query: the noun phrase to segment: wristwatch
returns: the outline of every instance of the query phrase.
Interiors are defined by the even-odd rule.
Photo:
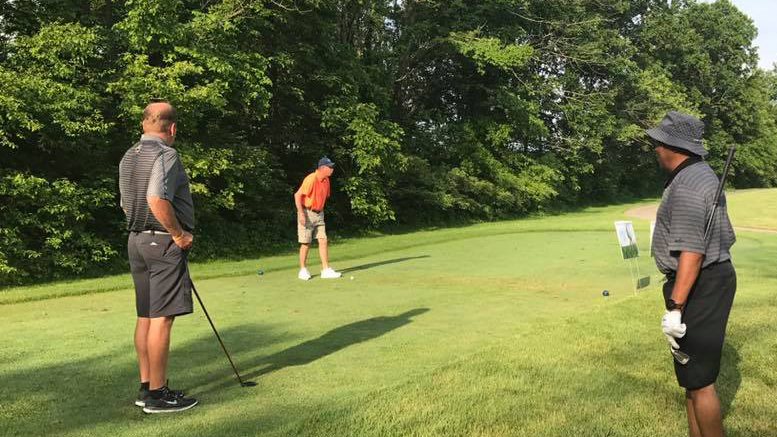
[[[684,303],[678,303],[674,301],[674,300],[670,298],[666,303],[666,308],[668,311],[677,310],[682,310],[684,306]]]

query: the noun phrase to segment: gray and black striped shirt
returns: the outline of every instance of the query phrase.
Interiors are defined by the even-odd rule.
[[[193,204],[189,186],[189,181],[175,149],[166,145],[160,138],[150,135],[143,135],[138,143],[132,146],[125,154],[119,166],[119,184],[122,208],[127,212],[127,226],[129,231],[138,231],[151,230],[166,231],[153,215],[148,205],[146,197],[157,197],[168,200],[172,205],[179,223],[186,231],[192,231],[195,225]]]
[[[711,226],[709,242],[705,243],[704,239],[705,227],[713,206],[715,195],[719,181],[714,172],[706,162],[700,161],[686,166],[677,173],[665,189],[657,212],[656,223],[652,243],[652,249],[658,269],[665,274],[677,272],[679,253],[685,251],[704,254],[703,268],[715,263],[730,260],[730,248],[734,243],[736,238],[728,215],[725,194],[722,193],[714,220]]]

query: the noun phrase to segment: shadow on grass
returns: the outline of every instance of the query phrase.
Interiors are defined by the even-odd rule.
[[[440,422],[457,426],[455,435],[569,436],[627,436],[678,435],[685,433],[685,414],[683,390],[675,385],[670,356],[653,357],[655,347],[634,349],[633,344],[614,345],[608,349],[588,348],[578,355],[566,354],[570,349],[564,346],[586,341],[564,337],[560,347],[549,346],[557,359],[525,360],[523,347],[508,348],[508,353],[495,360],[493,350],[485,350],[455,364],[437,368],[420,380],[407,380],[395,386],[382,388],[343,402],[328,402],[325,396],[318,396],[318,403],[296,411],[284,421],[282,435],[305,437],[328,435],[436,435]],[[727,343],[724,347],[718,386],[724,413],[728,413],[741,384],[740,357],[734,346]],[[300,357],[293,353],[298,347],[315,343],[317,339],[271,356],[277,366],[294,365]],[[235,422],[207,430],[219,436],[229,429],[249,429],[252,420],[242,418]],[[664,412],[675,421],[666,426],[652,426],[656,412]],[[382,418],[380,434],[367,430],[365,423],[374,424],[377,416]],[[640,361],[648,364],[646,369],[662,371],[643,376],[635,368]],[[489,403],[487,414],[477,407],[485,400]],[[678,427],[673,434],[655,432]],[[398,404],[404,405],[400,411],[391,408]],[[656,404],[662,405],[654,411],[649,407]],[[621,414],[633,408],[633,414]],[[515,430],[504,434],[504,429]],[[651,429],[644,429],[647,422]]]
[[[719,376],[716,382],[716,389],[720,398],[723,418],[729,414],[733,402],[740,387],[742,378],[739,368],[740,356],[736,348],[730,342],[725,342],[722,353],[721,368]]]
[[[68,359],[63,352],[63,359],[52,364],[11,370],[2,373],[0,421],[3,436],[54,436],[74,432],[92,435],[95,427],[110,423],[139,425],[148,418],[134,404],[139,384],[135,352],[132,343],[131,330],[128,330],[127,342],[121,348],[80,359]],[[186,390],[198,383],[215,379],[235,378],[209,326],[204,322],[199,336],[191,340],[172,343],[169,361],[168,376],[173,387]],[[261,324],[245,324],[226,328],[219,331],[239,369],[240,356],[288,339],[274,330],[272,326]]]
[[[372,340],[412,322],[411,318],[428,312],[429,308],[416,308],[394,316],[383,316],[362,320],[335,328],[314,339],[299,344],[245,365],[244,369],[249,369],[248,371],[239,369],[243,380],[249,380],[292,366],[305,365],[332,354],[352,345]],[[220,384],[199,390],[198,394],[211,392],[224,387],[234,382],[225,379]]]
[[[260,365],[267,365],[261,369],[250,373],[250,377],[259,376],[291,366],[305,365],[352,345],[374,339],[412,322],[411,318],[427,312],[429,308],[417,308],[395,316],[386,316],[376,317],[344,325],[329,331],[315,339],[307,341],[269,356],[260,361]]]
[[[427,258],[431,257],[428,255],[422,255],[420,256],[406,257],[364,264],[342,269],[341,273],[345,274],[357,271],[365,270],[385,265],[397,263],[410,260]]]
[[[424,384],[414,380],[333,405],[323,395],[297,403],[286,399],[278,407],[264,411],[257,416],[230,416],[202,425],[195,414],[177,416],[177,427],[191,437],[222,435],[257,435],[270,431],[278,435],[370,435],[361,428],[361,419],[390,403],[411,399],[426,407],[420,411],[409,410],[399,417],[386,417],[386,435],[406,435],[407,430],[428,431],[433,424],[428,423],[428,408],[463,425],[460,435],[508,426],[519,430],[523,419],[514,421],[516,409],[522,411],[520,416],[543,422],[551,405],[577,405],[579,410],[569,424],[548,422],[549,435],[568,435],[573,430],[600,430],[596,422],[603,412],[620,405],[637,405],[646,398],[658,401],[665,398],[667,374],[644,378],[632,371],[637,355],[632,345],[624,344],[605,350],[590,348],[569,356],[567,347],[550,348],[557,360],[524,363],[519,345],[496,362],[492,351],[487,350],[461,363],[436,370],[432,376],[444,375],[449,384],[441,388],[431,377]],[[125,347],[86,358],[2,373],[0,421],[4,429],[3,436],[101,435],[107,425],[117,427],[117,434],[125,435],[128,426],[140,433],[159,432],[159,418],[144,415],[132,403],[137,385],[134,351],[129,337]],[[375,317],[340,326],[322,335],[253,362],[249,357],[259,350],[290,339],[279,334],[271,325],[247,324],[228,327],[220,332],[239,369],[246,369],[246,379],[289,367],[307,364],[353,345],[374,339],[410,323],[414,317],[427,313],[429,308],[416,308],[394,316]],[[190,388],[192,382],[216,381],[220,392],[203,397],[203,408],[225,402],[250,402],[262,388],[238,389],[228,364],[205,321],[198,337],[174,345],[170,360],[172,384],[178,388]],[[728,414],[741,385],[740,356],[735,346],[727,342],[724,346],[721,373],[717,383],[724,414]],[[484,423],[478,408],[457,410],[456,406],[471,399],[508,399],[492,406],[502,412],[497,423]],[[603,430],[617,436],[628,430],[639,436],[640,420],[631,423],[616,421]],[[469,382],[499,378],[501,389]],[[677,388],[676,397],[678,413],[682,407],[681,389]],[[561,344],[575,344],[571,338],[563,337]],[[670,372],[669,357],[661,367]],[[192,393],[197,397],[216,388]],[[580,362],[581,366],[567,366],[571,362]]]

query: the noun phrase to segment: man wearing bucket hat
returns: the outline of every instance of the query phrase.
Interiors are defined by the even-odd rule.
[[[727,322],[736,289],[736,275],[729,250],[735,241],[735,236],[727,213],[725,195],[721,194],[719,205],[709,229],[705,229],[713,209],[719,181],[714,172],[702,158],[708,154],[702,144],[704,123],[692,116],[672,111],[668,113],[657,127],[645,131],[654,145],[659,164],[668,173],[661,202],[657,212],[652,248],[657,266],[667,279],[663,289],[666,310],[662,322],[662,330],[674,354],[679,350],[691,358],[684,364],[675,359],[674,365],[677,381],[686,391],[686,403],[690,437],[712,437],[723,436],[721,408],[714,384],[719,374],[722,350]]]
[[[299,263],[301,267],[297,277],[302,280],[309,280],[311,276],[306,267],[306,260],[310,245],[314,237],[318,242],[320,259],[322,263],[321,278],[326,279],[335,279],[342,276],[328,265],[328,243],[325,226],[323,209],[326,201],[330,194],[330,178],[334,170],[334,164],[328,157],[324,157],[319,160],[317,170],[307,176],[294,196],[297,211],[298,231],[298,240],[300,244]]]

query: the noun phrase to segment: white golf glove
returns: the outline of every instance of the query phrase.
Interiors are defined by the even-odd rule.
[[[662,319],[662,330],[671,347],[678,350],[680,347],[675,339],[684,337],[686,333],[686,325],[681,322],[682,314],[679,310],[675,310],[671,311],[666,311]]]

